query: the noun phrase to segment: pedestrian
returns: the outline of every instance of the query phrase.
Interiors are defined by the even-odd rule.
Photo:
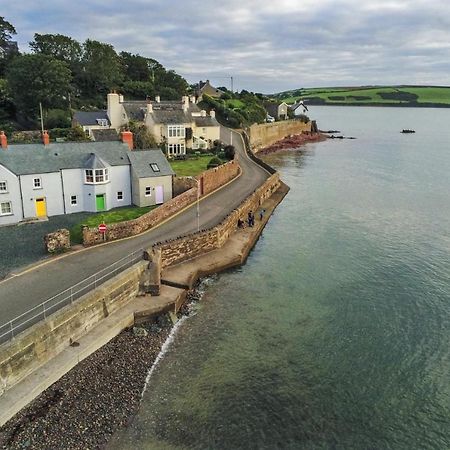
[[[259,215],[260,221],[262,221],[265,211],[265,209],[261,209]]]
[[[247,220],[249,228],[250,227],[252,227],[252,214],[253,214],[251,210],[248,213],[248,220]]]
[[[238,228],[243,228],[244,226],[244,221],[240,218],[239,217],[237,224]]]

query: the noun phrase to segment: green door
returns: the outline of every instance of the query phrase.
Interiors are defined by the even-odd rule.
[[[104,211],[105,209],[105,195],[103,194],[98,194],[100,195],[96,195],[96,210],[99,211]]]

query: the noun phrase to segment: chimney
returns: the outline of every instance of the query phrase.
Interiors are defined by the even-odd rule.
[[[134,146],[133,141],[133,133],[130,131],[123,131],[121,134],[122,138],[122,142],[127,144],[129,148],[129,150],[132,150]]]
[[[158,94],[155,98],[155,101],[158,103],[160,103],[161,99],[160,101],[160,97]]]
[[[42,135],[43,142],[44,146],[45,146],[49,145],[50,141],[49,135],[47,131],[48,130],[44,130],[43,134]]]
[[[6,150],[8,146],[7,139],[7,137],[4,132],[5,131],[1,131],[0,136],[0,144],[2,149]]]
[[[150,100],[148,98],[147,101],[147,114],[149,114],[153,113],[153,106]]]
[[[191,95],[190,98],[190,102],[194,104],[196,103],[196,99],[195,95]]]
[[[216,113],[215,110],[211,110],[210,112],[210,116],[211,118],[215,118],[216,117]]]
[[[206,111],[205,110],[201,110],[201,117],[206,117]]]
[[[183,110],[185,112],[187,112],[189,108],[189,97],[187,96],[182,96]]]

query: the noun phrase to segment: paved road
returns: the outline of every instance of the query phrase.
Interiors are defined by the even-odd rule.
[[[91,248],[78,253],[70,254],[60,260],[56,260],[4,281],[0,283],[0,326],[4,324],[54,295],[83,280],[126,255],[136,250],[150,247],[153,243],[195,231],[197,227],[197,213],[195,205],[159,227],[131,239],[115,242],[104,246]],[[239,134],[223,127],[220,134],[223,142],[230,143],[231,139],[239,158],[243,173],[239,178],[224,188],[204,199],[200,203],[200,228],[204,229],[215,225],[221,221],[223,217],[240,204],[243,198],[247,196],[270,175],[246,156],[242,140]]]

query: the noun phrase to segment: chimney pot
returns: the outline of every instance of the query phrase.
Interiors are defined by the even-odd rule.
[[[0,136],[0,145],[2,149],[6,150],[8,146],[7,140],[7,136],[5,135],[4,131],[1,131]]]
[[[215,110],[211,110],[210,112],[210,116],[211,118],[215,118],[216,117],[216,113]]]
[[[122,139],[122,142],[127,144],[129,148],[129,150],[133,150],[134,145],[133,140],[133,133],[130,131],[123,131],[121,135]]]
[[[158,103],[160,103],[161,99],[160,101],[160,97],[158,94],[155,98],[155,101]]]
[[[206,117],[206,111],[205,110],[201,110],[201,117]]]
[[[45,146],[49,145],[50,141],[49,135],[47,130],[44,130],[43,134],[42,135],[43,142],[44,146]]]

